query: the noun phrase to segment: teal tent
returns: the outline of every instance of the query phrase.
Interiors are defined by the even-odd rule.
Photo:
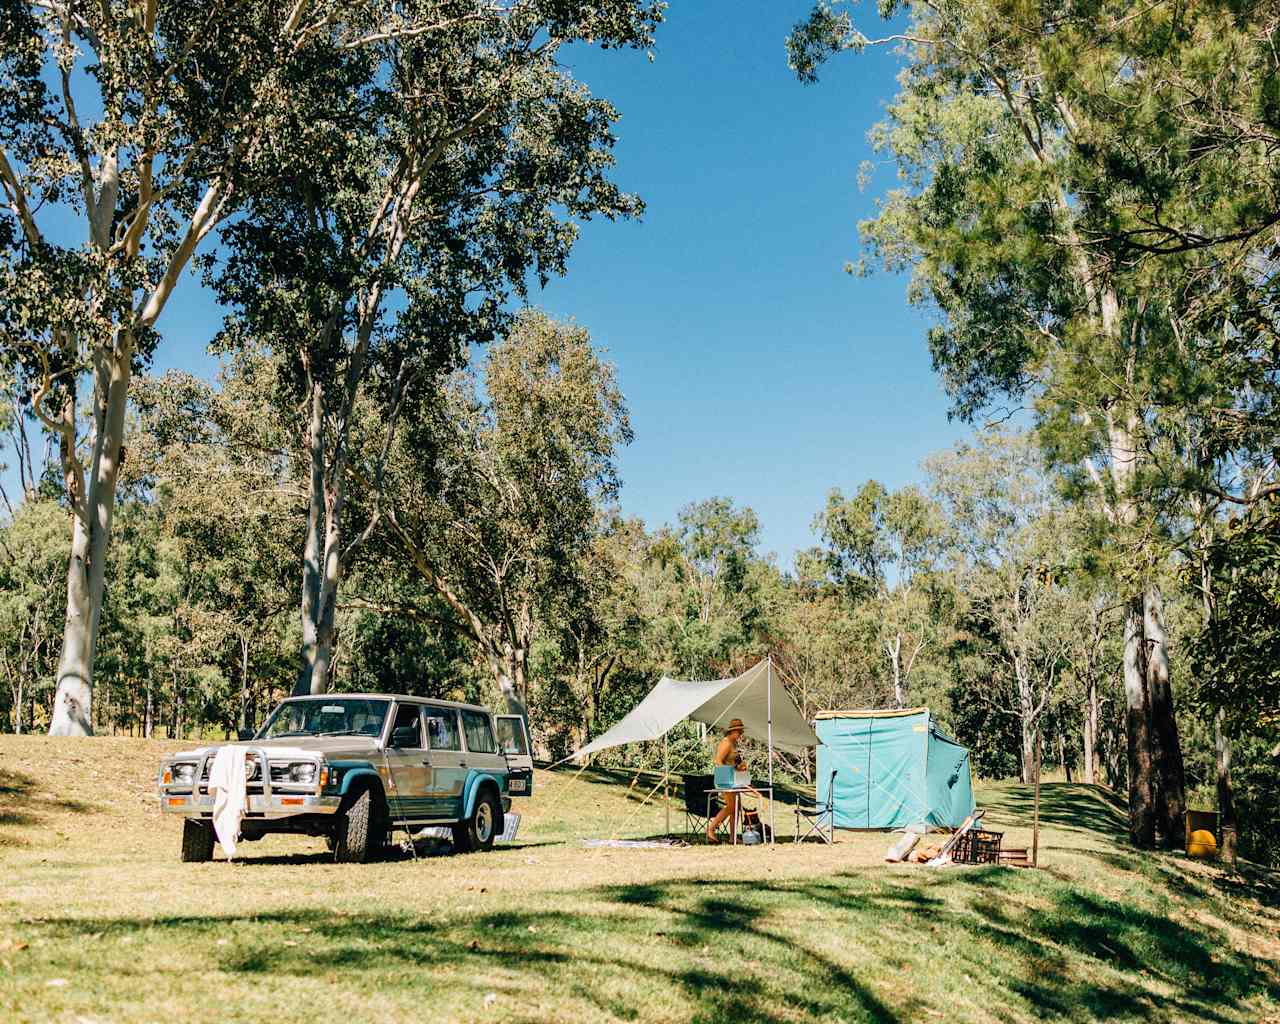
[[[815,725],[820,744],[817,749],[817,804],[825,804],[834,771],[835,826],[845,828],[895,828],[915,824],[937,827],[958,827],[975,810],[968,750],[940,730],[927,708],[880,711],[825,711],[817,713]]]

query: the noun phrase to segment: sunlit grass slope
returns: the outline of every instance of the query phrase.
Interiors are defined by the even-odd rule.
[[[180,865],[178,823],[159,814],[151,787],[158,758],[177,744],[121,739],[67,740],[3,736],[0,753],[0,1020],[27,1021],[636,1021],[1280,1021],[1280,881],[1257,870],[1237,876],[1173,855],[1138,855],[1122,844],[1122,814],[1106,792],[1058,783],[1045,789],[1042,870],[893,868],[880,862],[888,840],[882,834],[844,834],[834,847],[639,849],[583,848],[582,837],[652,836],[666,827],[662,804],[641,804],[652,781],[605,773],[540,772],[516,845],[485,854],[398,859],[362,867],[332,864],[321,842],[281,836],[245,846],[243,862]],[[1029,843],[1030,794],[1023,786],[981,786],[977,797],[1013,844]],[[790,835],[790,819],[779,805],[779,833]]]

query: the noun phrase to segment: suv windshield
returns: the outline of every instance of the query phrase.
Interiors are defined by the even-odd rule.
[[[361,698],[323,697],[292,700],[282,703],[271,716],[255,738],[263,740],[308,736],[364,735],[376,738],[381,735],[390,701]]]

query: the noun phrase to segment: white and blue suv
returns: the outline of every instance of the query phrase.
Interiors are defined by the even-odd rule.
[[[398,695],[345,693],[289,698],[277,707],[257,734],[233,744],[245,750],[248,773],[247,805],[240,839],[252,841],[274,832],[326,837],[338,861],[364,862],[377,856],[393,829],[451,825],[455,847],[462,851],[488,850],[502,830],[512,797],[532,795],[533,765],[526,724],[520,715],[496,715],[476,705]],[[161,764],[159,791],[162,811],[184,816],[182,861],[210,861],[215,839],[212,821],[214,799],[206,784],[218,745],[175,754]]]

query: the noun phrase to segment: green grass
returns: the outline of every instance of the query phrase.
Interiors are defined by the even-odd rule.
[[[835,847],[586,849],[582,836],[650,836],[665,828],[662,806],[640,803],[652,782],[603,772],[539,774],[517,845],[486,854],[398,859],[363,867],[332,864],[319,841],[279,836],[243,847],[244,861],[178,864],[179,823],[159,814],[151,786],[158,758],[176,743],[104,738],[85,741],[3,736],[0,750],[0,1020],[131,1021],[622,1021],[1280,1021],[1280,881],[1257,869],[1238,876],[1176,855],[1135,853],[1122,844],[1122,811],[1105,791],[1064,784],[1045,786],[1041,871],[983,868],[938,870],[883,864],[884,834],[843,834]],[[978,798],[1011,844],[1029,843],[1030,794],[1024,786],[981,786]],[[791,830],[780,805],[779,832]]]

